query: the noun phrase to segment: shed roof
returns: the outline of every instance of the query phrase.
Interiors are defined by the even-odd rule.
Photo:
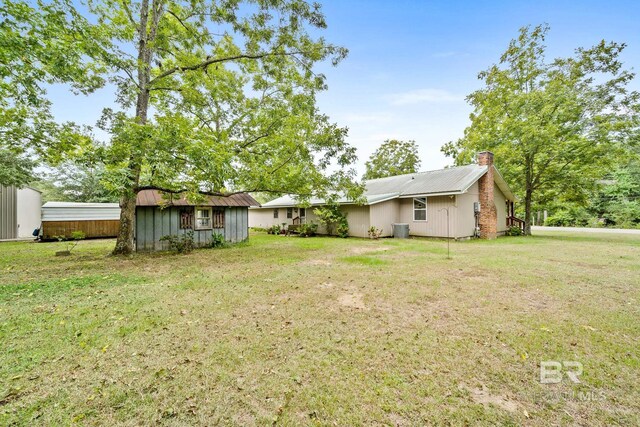
[[[370,180],[365,181],[365,197],[368,205],[373,204],[400,197],[449,195],[454,194],[461,194],[465,192],[480,178],[487,172],[488,167],[475,164],[469,165],[395,176]],[[268,208],[296,206],[298,202],[292,195],[286,195],[261,205]],[[494,168],[494,180],[507,199],[514,200],[513,194],[499,172]],[[311,205],[320,205],[324,203],[324,199],[313,198],[309,201]],[[338,203],[345,204],[352,203],[344,197],[338,197]]]
[[[102,220],[119,220],[120,216],[120,208],[118,203],[89,203],[67,202],[47,202],[42,207],[42,221],[79,221]]]
[[[214,196],[206,195],[204,200],[195,204],[190,202],[182,195],[168,195],[164,196],[159,190],[147,189],[139,192],[137,196],[136,206],[165,206],[169,205],[176,206],[194,206],[233,207],[238,207],[261,206],[253,197],[246,193],[239,193],[226,196]]]

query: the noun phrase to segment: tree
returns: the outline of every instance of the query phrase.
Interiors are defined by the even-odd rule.
[[[103,180],[106,174],[104,165],[100,164],[93,164],[73,163],[67,162],[60,165],[39,182],[35,184],[43,193],[43,199],[50,200],[77,202],[92,202],[96,203],[113,202],[117,202],[118,196],[111,190],[104,185]]]
[[[442,151],[455,159],[456,164],[469,163],[476,152],[486,150],[494,151],[497,165],[517,194],[524,202],[525,233],[529,235],[534,204],[542,204],[560,195],[578,201],[584,201],[598,179],[603,176],[619,156],[627,155],[628,147],[637,144],[639,116],[638,93],[626,88],[635,75],[624,69],[619,57],[626,45],[603,41],[590,49],[578,48],[573,56],[546,62],[544,41],[549,28],[545,26],[521,28],[518,39],[512,40],[499,63],[480,73],[479,78],[486,86],[466,97],[475,110],[470,116],[471,125],[465,129],[464,137],[443,146]]]
[[[32,2],[5,0],[0,5],[0,103],[0,183],[22,185],[33,179],[34,157],[39,155],[47,158],[54,163],[61,160],[65,153],[82,145],[86,140],[73,123],[55,123],[50,111],[50,103],[46,98],[45,84],[70,83],[76,93],[89,93],[104,83],[94,66],[83,66],[86,53],[100,50],[93,29],[84,18],[61,2],[38,3],[37,7],[32,6]]]
[[[418,156],[418,147],[415,141],[385,140],[383,144],[372,154],[366,164],[366,171],[362,179],[367,180],[417,172],[420,166],[421,162]]]
[[[33,179],[33,168],[35,167],[35,163],[31,160],[12,150],[0,148],[0,186],[8,186],[15,185],[20,187],[27,183]]]
[[[344,238],[348,237],[349,228],[346,214],[341,210],[339,204],[334,200],[330,198],[325,205],[319,207],[314,210],[314,214],[318,217],[319,222],[324,225],[328,235],[332,235],[335,230],[338,236]]]
[[[77,152],[89,152],[107,165],[104,181],[119,193],[121,210],[120,229],[114,253],[125,254],[133,250],[135,203],[138,191],[152,188],[168,193],[184,193],[196,201],[202,192],[215,195],[225,195],[241,191],[256,191],[298,194],[301,199],[341,190],[356,197],[361,190],[353,184],[354,170],[347,168],[355,161],[355,150],[343,141],[347,131],[330,122],[315,106],[316,93],[326,89],[325,77],[313,71],[316,62],[330,60],[335,65],[346,56],[347,50],[310,35],[307,28],[324,29],[326,23],[319,6],[302,0],[273,1],[269,0],[170,1],[158,0],[107,0],[87,3],[88,15],[82,25],[89,30],[75,36],[89,35],[97,40],[83,58],[85,66],[116,87],[120,111],[105,110],[98,125],[112,136],[106,144],[94,144]],[[78,15],[71,5],[64,3],[68,17]]]

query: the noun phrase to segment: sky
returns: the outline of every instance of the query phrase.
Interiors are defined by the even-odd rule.
[[[440,147],[447,142],[462,137],[469,120],[470,107],[464,99],[468,94],[482,86],[476,74],[495,63],[522,26],[546,23],[551,27],[547,40],[549,57],[570,56],[576,47],[589,47],[603,40],[623,42],[628,45],[621,58],[627,67],[637,70],[640,65],[640,0],[616,1],[591,0],[569,1],[496,1],[320,0],[329,27],[322,34],[328,41],[349,48],[349,56],[335,68],[323,63],[317,69],[326,75],[329,89],[318,96],[318,108],[339,125],[349,128],[348,142],[356,147],[359,159],[356,165],[359,175],[363,174],[365,161],[385,139],[415,140],[418,145],[423,170],[439,169],[453,163],[440,152]],[[113,91],[107,88],[89,98],[71,95],[63,88],[52,88],[50,94],[54,104],[54,112],[59,119],[94,125],[104,106],[113,105]],[[640,91],[640,77],[632,83],[632,88]]]

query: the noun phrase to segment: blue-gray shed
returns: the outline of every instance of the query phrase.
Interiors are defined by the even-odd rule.
[[[137,197],[135,226],[136,230],[135,245],[137,251],[169,250],[169,245],[167,241],[161,241],[162,237],[169,235],[182,235],[193,230],[195,245],[201,247],[210,244],[213,234],[219,234],[223,236],[225,241],[233,243],[244,241],[248,238],[248,207],[253,206],[259,206],[259,203],[248,194],[240,193],[224,197],[204,195],[204,200],[196,204],[188,202],[183,195],[163,195],[159,190],[146,190],[139,191]]]

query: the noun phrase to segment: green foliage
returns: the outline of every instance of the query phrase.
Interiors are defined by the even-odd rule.
[[[0,97],[0,151],[9,150],[16,156],[16,162],[6,162],[4,158],[0,159],[0,170],[7,167],[29,171],[31,167],[25,164],[24,157],[38,155],[47,160],[56,163],[69,153],[76,153],[90,141],[74,123],[56,123],[51,113],[45,87],[51,84],[70,83],[74,92],[86,94],[103,85],[106,80],[100,75],[104,69],[95,61],[86,62],[90,55],[100,56],[103,51],[101,44],[104,38],[97,30],[98,26],[90,25],[87,19],[70,7],[70,3],[62,0],[39,2],[5,0],[0,5],[2,20],[0,27]]]
[[[76,247],[80,240],[86,239],[86,234],[82,231],[77,230],[70,233],[70,238],[63,236],[53,236],[60,242],[65,242],[65,251],[62,252],[69,256]]]
[[[222,234],[213,232],[210,244],[211,249],[212,248],[218,248],[226,246],[226,242],[224,237]]]
[[[316,235],[318,227],[318,224],[311,222],[309,223],[305,223],[300,225],[299,230],[299,236],[302,237],[311,237]]]
[[[267,233],[276,235],[280,234],[281,228],[281,226],[277,224],[267,228]]]
[[[476,152],[486,150],[494,151],[497,166],[516,193],[524,202],[525,220],[528,234],[532,212],[536,208],[559,198],[567,202],[585,203],[594,188],[596,180],[604,175],[619,158],[628,155],[627,148],[637,143],[637,131],[640,120],[639,93],[627,89],[635,74],[624,69],[619,57],[625,48],[625,44],[602,42],[588,49],[578,48],[574,56],[547,61],[544,41],[549,30],[547,26],[521,28],[518,39],[512,40],[499,63],[478,74],[485,87],[469,95],[467,99],[474,108],[470,124],[461,140],[447,143],[442,149],[445,154],[454,157],[457,165],[469,163]]]
[[[340,206],[335,202],[330,200],[324,205],[314,210],[314,212],[321,224],[325,226],[328,235],[333,235],[334,230],[339,237],[348,237],[348,232],[349,228],[345,213],[340,210]]]
[[[99,163],[95,164],[89,164],[65,162],[57,167],[50,173],[33,185],[43,192],[43,199],[45,202],[51,200],[77,202],[93,202],[97,203],[110,202],[117,202],[118,198],[116,194],[105,186],[103,180],[106,173],[104,165]]]
[[[378,239],[381,235],[383,231],[383,229],[382,228],[378,228],[374,226],[371,226],[368,230],[367,232],[369,237],[372,239]]]
[[[608,176],[604,184],[600,186],[591,209],[597,217],[603,219],[605,224],[621,228],[635,228],[640,227],[640,161],[634,160],[627,165],[617,168]]]
[[[17,150],[3,149],[0,142],[0,186],[10,186],[14,185],[20,187],[30,182],[33,178],[33,170],[36,165],[36,163],[22,155]]]
[[[374,152],[366,163],[366,170],[363,179],[367,180],[417,172],[420,166],[421,162],[418,156],[418,147],[415,141],[385,140],[383,144]]]
[[[345,238],[349,237],[349,227],[346,216],[342,216],[337,224],[336,229],[336,233],[338,237]]]
[[[160,241],[168,241],[170,250],[177,253],[184,254],[192,252],[195,247],[194,236],[194,232],[191,230],[181,235],[167,235],[160,238]]]
[[[519,236],[523,235],[523,232],[521,228],[517,226],[512,226],[507,229],[506,234],[508,236]]]

